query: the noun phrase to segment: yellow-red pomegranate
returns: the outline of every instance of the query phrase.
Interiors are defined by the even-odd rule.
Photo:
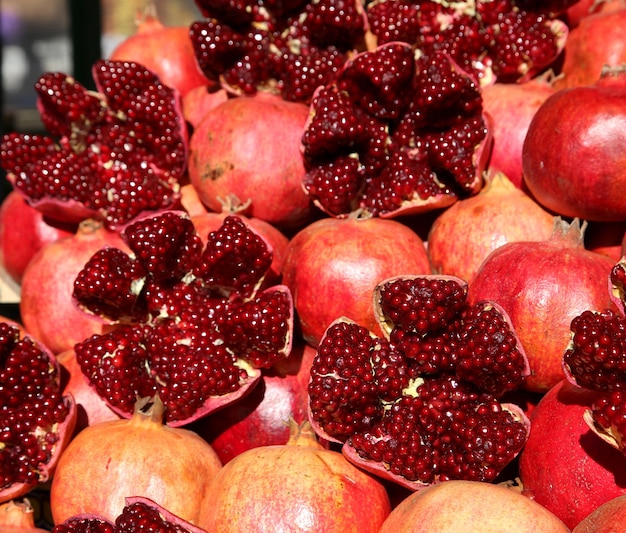
[[[604,532],[609,533],[613,531],[617,532],[626,529],[626,494],[616,497],[606,502],[598,507],[583,519],[572,531],[572,533],[600,533]]]
[[[34,510],[29,501],[26,499],[22,501],[9,501],[0,505],[0,533],[46,533],[48,530],[41,528],[35,526]]]
[[[382,483],[351,464],[338,452],[324,449],[318,442],[308,422],[302,425],[293,424],[291,438],[285,445],[265,446],[248,450],[225,465],[214,478],[207,494],[204,522],[208,531],[214,533],[269,531],[300,531],[324,533],[377,533],[390,511],[389,498]]]

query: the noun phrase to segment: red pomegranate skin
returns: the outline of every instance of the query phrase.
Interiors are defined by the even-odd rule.
[[[517,490],[500,485],[467,480],[450,480],[426,488],[411,494],[392,511],[380,529],[380,533],[446,533],[461,532],[500,533],[505,532],[528,533],[568,533],[569,529],[559,518],[542,506],[523,495]]]
[[[626,530],[626,494],[616,497],[608,501],[601,505],[584,518],[572,531],[572,533],[607,533],[623,531]]]
[[[564,377],[561,361],[570,339],[570,324],[573,318],[588,309],[615,308],[607,288],[607,280],[614,261],[607,256],[586,250],[583,245],[583,233],[578,223],[569,224],[556,216],[554,234],[546,241],[508,243],[495,250],[485,259],[468,289],[468,300],[473,303],[482,300],[491,300],[501,305],[508,314],[528,358],[531,370],[524,387],[531,391],[544,393]]]
[[[386,278],[399,275],[431,273],[430,260],[423,240],[410,228],[399,221],[375,217],[367,218],[349,217],[345,218],[322,218],[308,225],[292,237],[287,248],[283,265],[283,283],[289,287],[293,296],[301,334],[308,344],[317,346],[327,328],[335,319],[345,316],[365,327],[380,337],[382,332],[374,314],[372,296],[375,286]]]
[[[595,13],[606,12],[613,10],[620,9],[626,6],[624,0],[579,0],[568,8],[565,14],[565,19],[570,29],[572,29],[579,25],[582,19]]]
[[[604,503],[626,493],[626,457],[591,431],[583,418],[583,414],[592,404],[597,397],[597,393],[580,388],[563,379],[543,396],[531,416],[531,433],[519,459],[519,472],[525,494],[555,514],[571,529],[575,528],[584,518]]]
[[[249,216],[259,218],[282,228],[292,228],[300,226],[309,220],[312,210],[311,203],[302,186],[302,182],[305,172],[303,159],[300,150],[300,140],[310,108],[302,103],[288,102],[276,95],[259,93],[255,95],[231,98],[207,112],[190,137],[188,165],[189,180],[197,188],[200,199],[210,210],[218,212],[222,210],[222,199],[234,194],[242,203],[251,202]]]
[[[623,193],[626,186],[626,72],[623,68],[618,72],[606,73],[594,84],[560,90],[546,100],[536,112],[529,126],[522,153],[524,180],[530,192],[539,203],[556,214],[595,221],[615,221],[626,220],[626,197]]]

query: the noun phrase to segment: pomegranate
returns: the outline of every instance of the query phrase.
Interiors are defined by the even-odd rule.
[[[570,28],[574,28],[579,25],[582,19],[593,14],[621,8],[626,5],[624,0],[579,0],[566,10],[565,19]]]
[[[57,466],[50,488],[50,506],[54,523],[58,524],[76,515],[95,514],[113,522],[123,510],[127,495],[143,496],[151,499],[172,513],[200,527],[204,527],[202,516],[210,481],[221,468],[221,462],[210,445],[195,433],[187,429],[170,427],[163,424],[164,406],[158,397],[138,400],[132,418],[98,423],[88,427],[76,435],[65,450]]]
[[[178,93],[161,82],[156,75],[138,63],[121,61],[99,60],[92,66],[93,76],[98,92],[90,91],[70,76],[60,72],[45,72],[35,85],[41,120],[50,135],[11,133],[4,135],[0,144],[0,162],[11,184],[27,198],[27,202],[54,220],[76,223],[86,218],[102,220],[109,229],[116,229],[145,212],[177,206],[179,181],[186,168],[188,135]]]
[[[383,524],[380,533],[451,533],[461,531],[471,531],[485,533],[501,533],[507,531],[534,533],[569,533],[569,529],[559,518],[542,506],[521,494],[518,490],[500,485],[462,480],[451,480],[425,489],[410,495],[393,510]]]
[[[136,398],[158,394],[166,407],[165,419],[168,425],[181,426],[208,414],[247,394],[260,378],[260,368],[268,368],[290,354],[293,333],[293,302],[287,286],[276,285],[260,289],[272,262],[272,251],[267,242],[238,216],[228,216],[203,242],[188,215],[182,211],[167,211],[143,217],[126,226],[120,235],[130,252],[113,246],[96,252],[84,264],[74,281],[73,296],[76,303],[86,314],[109,321],[112,325],[108,331],[93,335],[74,346],[78,363],[90,384],[115,412],[123,416],[132,416]]]
[[[509,242],[528,241],[545,241],[550,237],[554,224],[552,215],[545,210],[523,191],[518,188],[501,172],[490,172],[486,177],[486,186],[477,195],[460,200],[439,214],[431,226],[428,236],[428,250],[434,272],[458,277],[471,282],[483,261],[493,250]],[[524,224],[519,223],[520,219],[524,220]]]
[[[9,501],[0,505],[0,533],[47,533],[47,529],[36,527],[34,516],[34,510],[27,498],[22,501]]]
[[[491,139],[487,120],[483,113],[481,94],[477,81],[443,52],[425,53],[403,42],[393,42],[359,54],[348,60],[334,82],[318,88],[312,98],[310,113],[302,138],[302,149],[307,170],[303,184],[309,196],[322,211],[333,216],[344,216],[358,209],[364,209],[376,216],[391,217],[401,214],[415,214],[450,205],[459,197],[474,194],[482,187],[482,173],[488,157]]]
[[[374,315],[371,295],[376,284],[387,277],[408,273],[430,273],[431,269],[428,255],[423,241],[415,232],[398,221],[374,217],[360,216],[356,213],[346,219],[330,217],[319,219],[300,230],[291,239],[287,247],[283,264],[283,282],[292,292],[300,331],[306,342],[315,347],[332,321],[341,316],[347,316],[375,332],[381,333]]]
[[[487,301],[469,305],[467,301],[467,282],[450,276],[423,275],[394,277],[380,282],[374,292],[375,312],[385,335],[378,338],[365,327],[345,318],[339,318],[330,325],[320,343],[312,366],[309,387],[309,417],[317,434],[332,442],[341,443],[344,455],[361,468],[413,490],[451,479],[492,481],[523,447],[529,431],[528,420],[520,408],[512,404],[501,404],[498,399],[506,392],[519,388],[529,372],[528,361],[506,315],[499,306]]]
[[[17,190],[11,190],[4,199],[0,207],[0,261],[6,272],[16,284],[21,284],[24,271],[29,262],[38,250],[46,244],[74,234],[77,229],[75,225],[56,223],[48,219],[38,210],[28,205],[23,196]]]
[[[626,527],[626,494],[611,499],[599,506],[583,519],[572,531],[572,533],[597,533],[615,531],[619,531]]]
[[[205,85],[192,88],[182,98],[182,109],[184,118],[190,126],[192,131],[197,128],[205,114],[210,110],[228,99],[228,94],[226,90],[222,89],[214,89],[210,86]]]
[[[194,423],[191,427],[210,443],[224,465],[248,449],[264,446],[286,444],[290,433],[289,424],[291,420],[299,424],[307,420],[308,394],[307,389],[312,361],[315,355],[315,349],[299,341],[294,347],[289,357],[274,364],[271,369],[263,370],[262,381],[246,397]]]
[[[207,530],[214,532],[271,531],[284,531],[295,530],[313,532],[342,532],[377,533],[381,525],[390,512],[390,502],[384,486],[377,480],[352,465],[339,452],[323,449],[307,422],[300,426],[292,422],[291,436],[287,444],[261,447],[246,451],[225,465],[214,478],[208,492],[205,509]]]
[[[140,63],[156,74],[164,84],[176,89],[183,97],[191,90],[200,86],[208,86],[210,82],[201,71],[196,60],[195,52],[190,39],[188,26],[167,26],[162,23],[158,16],[155,4],[148,4],[143,11],[139,10],[135,20],[137,28],[136,33],[127,37],[112,50],[109,59],[116,61],[130,61]]]
[[[275,95],[259,94],[255,96],[232,98],[213,108],[206,114],[191,135],[188,171],[190,181],[196,188],[201,201],[210,209],[218,212],[222,210],[221,200],[233,194],[244,203],[250,201],[250,208],[244,214],[264,220],[279,227],[292,228],[304,224],[311,216],[311,206],[301,184],[305,172],[299,145],[300,139],[308,113],[308,106],[301,103],[288,102]]]
[[[21,288],[20,312],[25,329],[31,334],[40,340],[56,354],[73,348],[76,343],[84,340],[91,335],[102,331],[103,325],[102,321],[86,315],[76,308],[72,300],[73,281],[87,260],[97,251],[106,246],[126,247],[118,233],[106,229],[101,223],[91,219],[85,219],[79,226],[75,234],[45,245],[32,259],[24,273]]]
[[[472,302],[488,299],[501,305],[507,312],[525,350],[530,364],[531,374],[526,381],[524,387],[536,392],[545,392],[564,377],[561,361],[568,344],[570,335],[570,323],[575,316],[587,309],[601,309],[613,307],[607,289],[607,280],[614,262],[606,256],[586,250],[583,243],[586,224],[576,220],[569,223],[555,216],[554,230],[550,238],[544,241],[525,241],[508,243],[493,251],[484,261],[469,286],[468,299]]]
[[[571,30],[566,43],[563,63],[560,69],[560,75],[555,81],[555,88],[560,89],[571,87],[593,85],[600,77],[603,70],[606,66],[616,67],[626,62],[626,47],[621,30],[626,22],[626,4],[622,3],[621,8],[603,9],[599,12],[588,15],[581,19],[576,27]]]
[[[608,500],[626,493],[626,458],[593,433],[583,419],[583,415],[598,397],[599,393],[577,387],[564,379],[547,391],[531,414],[532,431],[526,444],[519,457],[519,472],[525,494],[555,514],[571,529],[575,528],[585,517]]]
[[[554,84],[554,75],[551,69],[523,83],[495,83],[482,87],[483,109],[491,118],[493,142],[489,160],[489,168],[504,173],[518,188],[526,189],[523,179],[522,158],[523,143],[530,123],[536,111],[545,100],[556,91]]]
[[[19,328],[3,321],[0,325],[0,425],[2,429],[0,451],[0,503],[21,497],[31,490],[48,481],[54,472],[60,457],[73,435],[76,413],[75,404],[71,396],[61,393],[59,364],[48,348],[28,335],[22,336]]]
[[[536,200],[550,210],[563,216],[598,221],[622,221],[626,219],[626,199],[622,193],[626,177],[626,69],[621,66],[613,69],[605,69],[596,83],[592,85],[561,90],[545,100],[535,114],[529,126],[523,147],[523,167],[525,183]]]

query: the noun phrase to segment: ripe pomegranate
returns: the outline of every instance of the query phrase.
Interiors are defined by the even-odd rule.
[[[344,455],[359,467],[413,490],[450,479],[492,481],[519,452],[523,446],[529,430],[528,420],[520,408],[512,404],[500,404],[499,399],[507,392],[519,388],[530,371],[526,357],[505,312],[495,304],[485,301],[472,305],[467,304],[467,282],[450,276],[423,275],[391,277],[377,285],[374,292],[374,308],[385,337],[377,337],[365,327],[345,318],[339,318],[330,325],[320,343],[312,366],[309,387],[309,418],[317,434],[332,442],[341,443]]]
[[[188,26],[167,26],[162,23],[158,16],[155,4],[150,4],[143,10],[138,12],[135,20],[137,28],[136,33],[126,38],[114,48],[108,59],[118,61],[132,61],[142,64],[156,74],[164,84],[176,89],[183,97],[191,90],[200,86],[206,86],[211,83],[201,71],[196,60],[195,52],[190,39]]]
[[[340,316],[347,316],[375,332],[381,333],[373,311],[372,292],[377,283],[388,277],[407,273],[424,274],[431,272],[429,258],[423,241],[413,230],[398,221],[372,217],[361,217],[357,213],[347,218],[321,218],[303,228],[292,237],[286,250],[283,265],[283,283],[289,287],[293,296],[300,330],[306,342],[314,346],[318,344],[329,324]]]
[[[191,127],[191,131],[197,128],[206,113],[210,110],[228,99],[228,94],[226,90],[222,89],[215,89],[210,86],[202,85],[189,90],[182,98],[182,111],[186,121]]]
[[[625,6],[626,4],[623,0],[578,0],[566,10],[565,19],[570,28],[574,28],[579,25],[582,19],[593,14],[621,8]]]
[[[46,244],[74,234],[77,228],[72,224],[57,223],[46,218],[40,211],[29,205],[18,191],[12,189],[0,204],[0,261],[6,272],[16,284],[21,284],[24,271],[29,262],[38,250]]]
[[[545,392],[564,377],[561,361],[568,344],[570,335],[570,324],[573,318],[586,309],[614,308],[607,290],[607,280],[614,263],[607,256],[589,251],[584,248],[584,233],[586,224],[576,220],[569,223],[555,216],[554,230],[550,238],[544,241],[528,241],[508,243],[493,251],[482,264],[469,287],[468,298],[472,302],[488,299],[501,305],[508,314],[528,357],[531,373],[523,387],[536,392]]]
[[[195,433],[187,429],[170,427],[163,424],[164,406],[158,397],[138,400],[132,418],[105,422],[90,426],[76,435],[65,450],[57,466],[50,490],[50,507],[54,523],[58,524],[76,515],[95,514],[112,521],[122,512],[127,495],[143,496],[151,499],[174,514],[202,528],[206,525],[202,518],[209,484],[221,467],[221,462],[210,445]]]
[[[0,505],[0,533],[47,533],[48,530],[41,528],[35,526],[34,510],[27,498],[22,501],[9,501]]]
[[[626,179],[626,68],[621,66],[613,69],[605,69],[597,82],[592,85],[577,87],[559,91],[544,101],[533,117],[524,142],[522,158],[525,183],[537,201],[553,212],[565,216],[597,221],[622,221],[626,219],[626,198],[622,193]]]
[[[519,458],[519,474],[526,494],[555,514],[570,528],[574,528],[590,513],[609,500],[626,493],[626,457],[594,434],[585,422],[583,415],[599,397],[599,393],[578,387],[563,379],[544,395],[531,415],[532,432]]]
[[[600,533],[604,532],[609,533],[612,531],[618,532],[626,527],[626,494],[611,499],[599,506],[583,519],[572,531],[572,533]]]
[[[545,100],[556,91],[554,84],[554,73],[550,70],[523,83],[496,83],[487,85],[482,88],[483,106],[484,110],[491,118],[493,142],[488,165],[490,169],[504,173],[518,188],[524,189],[522,162],[522,152],[524,140],[530,123],[536,111]]]
[[[254,96],[232,98],[213,108],[206,114],[191,135],[188,171],[190,181],[196,188],[202,202],[210,209],[217,212],[223,210],[221,200],[233,194],[244,203],[250,201],[250,207],[245,214],[258,218],[283,228],[291,228],[299,226],[306,222],[312,213],[309,199],[302,188],[302,180],[305,172],[300,149],[300,138],[310,109],[302,103],[288,102],[275,95],[259,94]]]
[[[514,531],[518,533],[569,533],[569,529],[559,518],[542,506],[521,494],[518,490],[500,485],[464,480],[451,480],[413,493],[400,503],[390,514],[380,529],[380,533],[452,533],[462,531],[488,533],[501,533],[507,531]]]
[[[244,398],[192,424],[191,428],[208,441],[224,464],[245,451],[261,446],[286,444],[290,434],[289,423],[291,419],[299,425],[307,419],[308,409],[308,393],[307,389],[312,362],[316,353],[315,349],[300,341],[295,345],[287,359],[277,362],[269,369],[263,370],[261,382]]]
[[[555,88],[559,89],[582,86],[593,85],[600,77],[603,70],[606,66],[616,67],[626,62],[626,47],[621,30],[626,22],[626,4],[622,3],[622,8],[604,9],[581,19],[576,27],[572,29],[569,33],[565,48],[563,64],[560,69],[560,75],[555,81]]]
[[[518,188],[501,172],[490,172],[486,178],[486,185],[477,195],[460,200],[440,213],[431,226],[427,239],[428,243],[428,251],[434,272],[458,277],[471,282],[483,261],[493,250],[509,242],[528,241],[545,241],[550,237],[554,225],[553,216],[523,191]],[[519,223],[520,219],[524,219],[524,224]]]
[[[307,422],[301,425],[292,423],[291,436],[287,444],[254,448],[243,453],[225,465],[214,478],[208,492],[204,509],[206,529],[213,532],[272,531],[297,530],[311,532],[340,532],[378,533],[380,527],[390,511],[390,502],[384,486],[377,480],[350,464],[339,452],[323,449]]]
[[[75,234],[45,245],[32,259],[24,273],[21,288],[20,312],[25,329],[32,335],[40,340],[56,354],[73,348],[76,343],[84,340],[93,334],[101,332],[103,327],[102,320],[87,315],[77,308],[72,300],[73,283],[75,278],[89,258],[96,252],[106,246],[126,248],[118,233],[106,229],[101,223],[91,219],[85,219],[79,226]]]

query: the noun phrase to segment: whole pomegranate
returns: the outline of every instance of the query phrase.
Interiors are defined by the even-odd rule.
[[[525,494],[555,514],[570,528],[574,528],[588,515],[604,503],[618,496],[626,494],[626,457],[592,432],[582,416],[598,398],[601,394],[573,385],[564,379],[545,393],[530,417],[532,429],[529,438],[519,457],[519,473]]]
[[[0,504],[0,533],[47,533],[47,529],[40,528],[35,526],[34,510],[27,498],[22,501],[10,501]]]
[[[201,201],[212,210],[218,212],[222,210],[221,199],[234,195],[244,203],[250,201],[250,209],[245,213],[281,227],[296,227],[304,223],[311,214],[310,202],[302,187],[302,181],[305,171],[300,149],[300,140],[309,111],[308,105],[283,100],[279,96],[260,93],[254,96],[231,98],[207,112],[192,134],[189,147],[188,172],[190,181],[197,189]]]
[[[594,84],[561,90],[545,100],[535,114],[529,126],[522,152],[524,179],[529,190],[536,200],[550,210],[563,216],[600,221],[618,221],[626,219],[626,196],[622,194],[626,183],[626,66],[604,69],[600,77]]]
[[[99,423],[86,428],[73,438],[59,461],[50,489],[50,503],[53,520],[57,524],[78,514],[95,514],[114,521],[125,507],[125,497],[131,495],[148,497],[183,519],[203,528],[202,514],[210,481],[221,467],[221,463],[211,446],[194,432],[181,428],[173,428],[163,424],[164,406],[157,397],[138,400],[133,418]]]
[[[582,20],[587,17],[596,13],[605,12],[612,10],[619,9],[626,6],[625,0],[578,0],[566,10],[565,19],[570,29],[579,25]]]
[[[174,26],[167,26],[162,23],[158,16],[155,4],[149,4],[143,12],[139,12],[136,18],[137,31],[117,45],[110,55],[110,60],[133,61],[140,63],[158,75],[162,82],[178,91],[182,97],[196,87],[212,84],[201,71],[196,60],[195,53],[189,35],[189,29],[186,25]]]
[[[77,308],[72,300],[74,279],[91,256],[106,245],[128,249],[117,232],[106,229],[102,224],[91,219],[87,219],[81,223],[74,234],[46,245],[33,257],[24,273],[21,288],[20,312],[24,327],[32,335],[40,340],[56,354],[73,348],[76,343],[84,340],[93,334],[102,332],[103,323],[101,319],[86,314]]]
[[[569,529],[559,518],[542,506],[521,494],[518,490],[501,485],[462,480],[450,480],[413,493],[401,502],[390,514],[380,529],[380,533],[455,533],[460,531],[482,533],[502,533],[508,531],[519,533],[568,533]]]
[[[581,521],[572,531],[572,533],[598,533],[615,531],[616,532],[622,530],[626,527],[626,493],[605,502],[594,510]]]
[[[527,355],[532,370],[523,387],[536,392],[545,392],[564,377],[561,361],[570,338],[570,324],[573,318],[586,309],[614,308],[607,290],[607,280],[614,263],[609,257],[584,249],[585,224],[576,219],[570,223],[555,216],[553,234],[545,241],[524,241],[506,244],[493,251],[484,261],[469,286],[468,299],[473,302],[488,299],[501,305],[508,314]]]
[[[290,440],[284,445],[264,446],[246,451],[225,465],[213,479],[208,491],[204,510],[206,529],[211,532],[301,531],[325,533],[342,532],[377,533],[390,511],[390,501],[383,484],[351,464],[338,452],[324,449],[307,423],[300,425],[292,423]]]
[[[381,333],[373,312],[372,293],[377,283],[388,277],[403,274],[425,274],[431,271],[429,258],[423,241],[415,232],[401,222],[377,217],[361,217],[356,214],[347,218],[322,218],[306,226],[292,237],[287,247],[283,264],[283,283],[289,287],[292,293],[302,335],[309,344],[316,346],[331,322],[342,316],[347,316],[375,332]]]
[[[553,227],[553,216],[523,191],[516,187],[506,175],[500,172],[491,172],[486,178],[486,185],[477,195],[460,200],[439,214],[432,224],[428,236],[428,250],[433,269],[437,273],[456,276],[469,281],[473,279],[482,262],[493,250],[509,242],[526,241],[543,241],[550,237]],[[520,218],[524,220],[524,224],[519,224]]]

